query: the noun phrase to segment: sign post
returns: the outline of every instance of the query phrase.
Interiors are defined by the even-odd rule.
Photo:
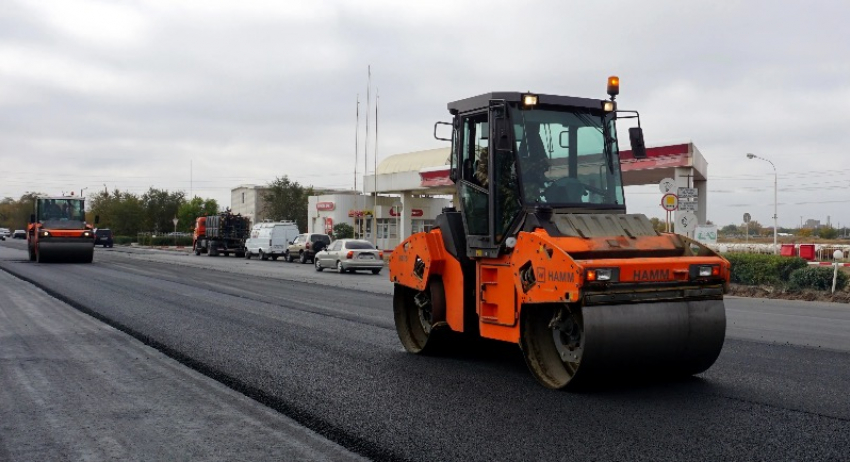
[[[745,231],[746,235],[745,239],[745,243],[748,243],[749,232],[748,231],[748,224],[751,220],[751,215],[748,213],[744,213],[743,218],[743,220],[745,224]]]
[[[717,244],[717,225],[706,225],[704,226],[698,226],[695,230],[695,238],[696,240],[705,244]]]
[[[665,178],[660,181],[659,186],[660,192],[663,194],[674,193],[676,187],[675,180],[671,178]]]
[[[671,213],[677,209],[679,204],[678,197],[674,194],[670,193],[666,193],[662,198],[661,203],[662,208],[666,211],[666,226],[667,232],[671,232],[670,225],[670,219]]]
[[[176,227],[178,222],[178,218],[175,216],[172,221],[174,225],[174,241],[176,247],[177,245],[177,234]]]
[[[687,234],[696,229],[698,219],[694,213],[689,211],[685,211],[680,213],[676,215],[676,227],[675,231],[683,234]]]

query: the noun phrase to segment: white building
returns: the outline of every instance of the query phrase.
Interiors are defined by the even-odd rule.
[[[269,189],[267,186],[251,185],[241,185],[231,190],[231,211],[250,218],[252,223],[258,223],[267,217],[264,216],[265,204],[264,196]]]
[[[380,249],[391,250],[410,234],[430,230],[437,215],[441,213],[442,208],[452,205],[449,199],[420,196],[406,198],[406,205],[410,208],[406,227],[401,222],[403,213],[399,197],[381,196],[368,196],[360,194],[331,194],[310,197],[308,204],[308,232],[331,234],[334,224],[347,223],[355,229],[355,237],[371,241]],[[402,228],[409,230],[403,238],[400,232]],[[377,234],[372,233],[377,228]]]

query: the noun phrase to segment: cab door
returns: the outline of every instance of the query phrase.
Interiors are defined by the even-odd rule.
[[[461,133],[459,137],[458,155],[460,168],[458,187],[458,192],[462,214],[467,235],[467,251],[473,256],[481,256],[481,249],[490,247],[491,243],[489,177],[488,179],[489,145],[488,114],[485,112],[464,116],[461,120]]]

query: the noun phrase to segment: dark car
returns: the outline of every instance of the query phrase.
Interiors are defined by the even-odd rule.
[[[95,237],[94,244],[95,246],[100,245],[104,247],[113,247],[113,232],[109,229],[95,229]]]

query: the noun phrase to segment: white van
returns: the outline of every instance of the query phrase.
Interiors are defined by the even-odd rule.
[[[293,240],[299,233],[296,223],[292,221],[285,221],[277,222],[265,221],[253,225],[250,238],[246,240],[245,247],[245,258],[249,259],[253,256],[257,256],[263,260],[271,259],[276,260],[286,252],[289,242]]]

